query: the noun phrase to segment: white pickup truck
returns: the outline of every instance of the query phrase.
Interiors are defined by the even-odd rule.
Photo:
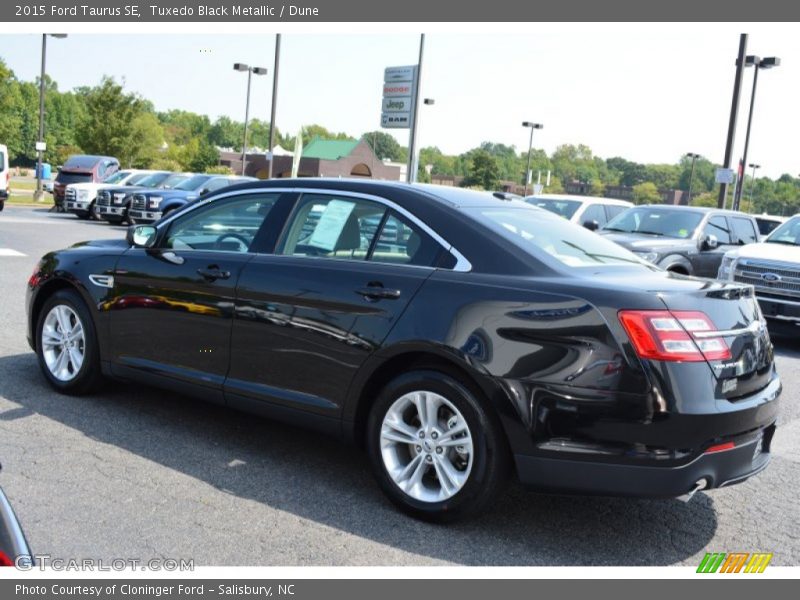
[[[142,179],[155,171],[149,170],[126,169],[118,171],[102,182],[89,182],[70,184],[66,186],[65,195],[65,207],[67,211],[72,213],[82,219],[98,219],[95,210],[98,192],[107,188],[123,185],[135,185],[138,180]]]
[[[762,313],[772,329],[795,334],[799,331],[800,323],[800,214],[794,216],[778,227],[761,243],[749,244],[730,251],[724,255],[718,274],[718,279],[734,281],[753,285]]]

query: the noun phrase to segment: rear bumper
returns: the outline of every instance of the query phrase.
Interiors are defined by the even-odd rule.
[[[686,464],[675,466],[660,466],[606,463],[515,455],[519,477],[523,484],[548,491],[592,494],[597,495],[665,498],[681,496],[695,489],[697,482],[704,480],[706,489],[726,486],[741,482],[765,469],[770,461],[770,445],[775,429],[774,424],[740,439],[732,450],[701,454]]]

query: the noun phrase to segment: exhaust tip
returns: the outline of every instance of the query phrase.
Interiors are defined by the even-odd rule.
[[[690,491],[685,494],[678,496],[677,499],[684,503],[688,503],[697,491],[707,488],[708,484],[707,479],[703,478],[695,482],[695,483]]]

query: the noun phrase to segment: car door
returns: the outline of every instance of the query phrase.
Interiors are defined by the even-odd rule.
[[[729,222],[725,216],[720,214],[710,216],[703,226],[698,248],[698,252],[694,260],[695,275],[705,277],[715,278],[719,269],[720,264],[725,253],[732,248],[734,243]],[[710,239],[717,240],[715,245],[703,241]]]
[[[192,392],[211,400],[223,402],[222,385],[228,370],[235,292],[242,268],[253,256],[250,247],[275,205],[278,193],[252,193],[219,199],[201,205],[160,226],[155,248],[131,248],[119,260],[114,275],[114,297],[109,303],[114,370],[122,375],[192,386]]]
[[[367,357],[380,345],[429,275],[445,249],[419,224],[384,200],[337,192],[308,192],[300,195],[273,254],[258,255],[244,267],[239,280],[232,336],[231,369],[224,388],[229,405],[269,414],[279,408],[314,414],[333,425],[338,417],[351,379]]]

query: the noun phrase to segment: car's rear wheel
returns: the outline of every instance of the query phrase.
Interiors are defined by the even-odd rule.
[[[102,383],[99,360],[99,349],[94,325],[86,305],[77,293],[71,290],[60,290],[47,299],[39,315],[37,326],[37,353],[41,370],[51,385],[58,391],[69,394],[81,394],[93,391]]]
[[[421,370],[408,373],[393,380],[382,392],[372,408],[367,427],[368,451],[374,472],[383,490],[396,505],[409,514],[420,519],[442,522],[458,519],[480,511],[490,504],[505,480],[509,461],[506,443],[499,426],[486,409],[480,396],[453,377],[438,371]]]

